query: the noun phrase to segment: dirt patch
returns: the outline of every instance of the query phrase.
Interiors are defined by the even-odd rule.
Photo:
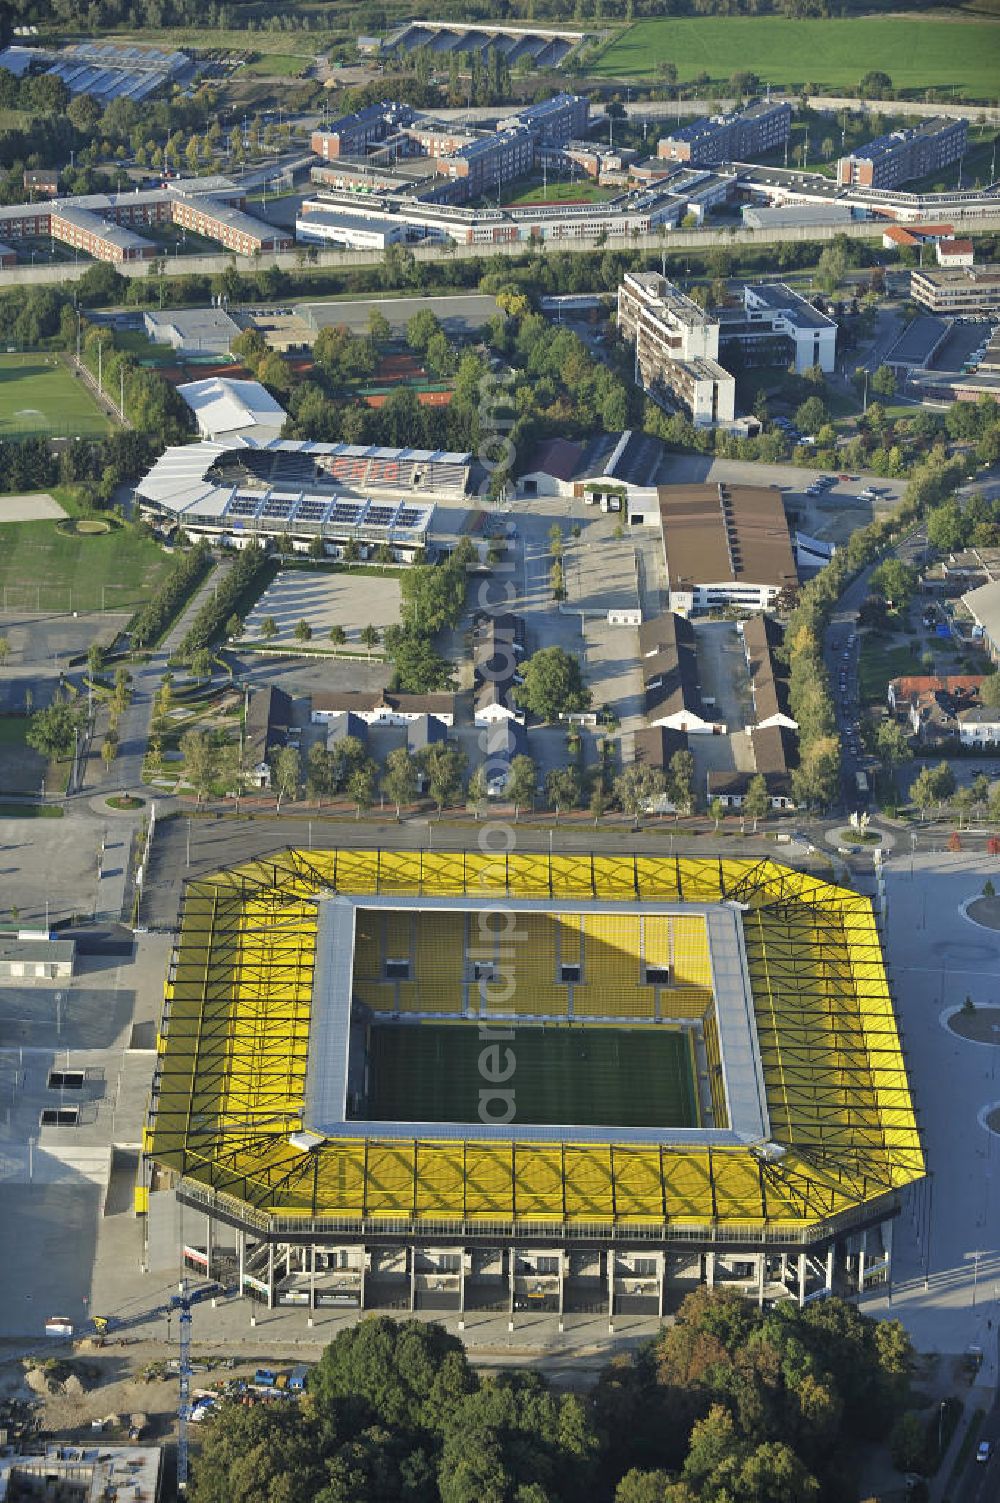
[[[968,904],[965,911],[968,917],[977,923],[985,927],[1000,931],[1000,896],[980,897]]]
[[[20,522],[63,518],[66,514],[60,503],[47,493],[0,495],[0,522]]]
[[[961,1011],[952,1015],[948,1021],[949,1028],[960,1037],[975,1042],[993,1044],[1000,1042],[1000,1007],[978,1007],[972,1012]]]

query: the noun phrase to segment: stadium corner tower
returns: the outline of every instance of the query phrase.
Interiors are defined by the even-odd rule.
[[[167,984],[136,1205],[155,1225],[158,1193],[173,1190],[181,1202],[185,1264],[264,1303],[451,1312],[588,1312],[665,1314],[698,1283],[733,1285],[759,1301],[851,1291],[891,1278],[891,1226],[905,1190],[925,1177],[924,1161],[872,905],[868,898],[766,860],[373,851],[288,851],[189,882]]]

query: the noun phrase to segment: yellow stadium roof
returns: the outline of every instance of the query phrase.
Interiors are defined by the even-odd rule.
[[[925,1170],[872,903],[863,896],[769,861],[343,850],[326,852],[285,851],[187,884],[178,947],[169,975],[145,1148],[152,1159],[179,1177],[182,1194],[264,1230],[421,1235],[597,1235],[790,1241],[820,1239],[845,1220],[861,1219]],[[304,1111],[318,922],[316,897],[331,895],[532,898],[579,907],[589,900],[739,905],[770,1128],[768,1142],[654,1141],[572,1141],[479,1140],[475,1133],[444,1139],[366,1136],[311,1139]]]

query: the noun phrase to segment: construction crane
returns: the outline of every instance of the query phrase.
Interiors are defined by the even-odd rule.
[[[171,1297],[171,1308],[179,1310],[179,1391],[178,1414],[177,1477],[177,1493],[186,1493],[189,1473],[188,1428],[190,1413],[191,1354],[191,1327],[192,1321],[187,1279],[183,1278],[180,1285],[180,1293]]]

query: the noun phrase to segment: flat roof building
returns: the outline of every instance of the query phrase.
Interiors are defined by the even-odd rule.
[[[963,156],[966,148],[967,120],[933,116],[916,126],[896,130],[875,139],[837,162],[837,183],[844,186],[854,185],[878,189],[889,189],[909,180],[925,176],[948,166]]]
[[[363,157],[370,146],[385,140],[388,135],[410,123],[414,117],[413,109],[408,105],[394,101],[380,101],[371,104],[358,111],[341,117],[326,127],[313,131],[310,144],[313,152],[325,159],[344,157]]]
[[[752,610],[765,610],[783,590],[797,587],[798,582],[781,492],[776,487],[698,484],[657,487],[668,583],[669,609],[687,615],[703,610],[733,605]]]
[[[978,266],[912,268],[910,274],[910,290],[913,300],[932,313],[952,317],[996,316],[1000,309],[1000,264],[985,264]]]
[[[147,311],[142,316],[147,335],[153,342],[170,345],[178,353],[227,355],[232,342],[240,333],[239,325],[221,308],[201,308]]]
[[[700,118],[678,128],[658,143],[658,156],[662,159],[699,166],[714,166],[725,162],[747,160],[783,145],[790,134],[791,106],[785,101],[758,100],[732,113]]]
[[[426,238],[421,232],[398,217],[372,215],[361,218],[356,215],[344,213],[306,202],[296,220],[295,237],[298,243],[337,244],[350,248],[382,250],[390,244]]]
[[[657,272],[627,273],[618,290],[617,324],[622,337],[635,345],[635,380],[657,402],[668,410],[685,412],[697,427],[731,423],[735,416],[735,379],[718,362],[720,324],[716,319]]]
[[[743,347],[749,363],[753,363],[751,346],[760,334],[764,334],[769,343],[775,336],[783,341],[789,363],[800,374],[817,365],[827,374],[835,371],[837,326],[835,321],[819,311],[806,299],[782,283],[745,285],[743,293],[744,319],[737,323],[722,321],[720,337],[723,342],[737,340]]]

